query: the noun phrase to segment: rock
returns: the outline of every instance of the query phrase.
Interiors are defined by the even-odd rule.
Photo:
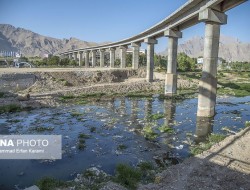
[[[30,100],[30,94],[27,94],[23,95],[19,95],[17,96],[17,100],[22,101],[26,101]]]
[[[35,185],[24,189],[25,190],[41,190]]]

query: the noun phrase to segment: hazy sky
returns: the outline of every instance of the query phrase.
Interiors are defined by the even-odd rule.
[[[19,27],[25,28],[43,35],[61,39],[73,37],[83,40],[97,42],[117,41],[134,35],[141,32],[162,20],[186,2],[188,0],[100,0],[16,0],[0,0],[0,23],[5,24],[10,24]],[[250,3],[249,1],[227,12],[228,18],[228,24],[221,27],[221,34],[238,38],[242,41],[246,42],[250,42]],[[204,36],[204,24],[201,23],[183,31],[183,39],[180,40],[180,43],[194,36]],[[166,48],[167,38],[161,38],[155,50],[161,51]]]

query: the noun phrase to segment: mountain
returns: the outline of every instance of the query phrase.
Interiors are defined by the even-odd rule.
[[[55,54],[69,50],[71,50],[77,48],[81,48],[93,46],[99,45],[96,43],[83,41],[75,38],[65,39],[58,39],[50,37],[43,36],[39,34],[33,32],[22,28],[15,28],[14,26],[6,24],[0,24],[0,51],[15,51],[15,52],[19,51],[25,56],[42,56],[45,54]]]
[[[79,48],[83,48],[92,46],[101,45],[94,42],[88,42],[80,40],[75,38],[65,39],[58,39],[44,36],[22,28],[15,28],[14,26],[6,24],[0,24],[0,51],[19,51],[25,56],[42,56],[45,54],[57,54],[65,51]],[[235,38],[222,35],[220,39],[219,56],[220,57],[228,61],[250,61],[250,43],[244,43],[239,40]],[[203,56],[203,50],[204,38],[197,36],[186,41],[178,46],[178,51],[183,52],[192,57],[196,57]],[[158,54],[167,55],[167,50]]]
[[[239,40],[239,39],[222,35],[220,36],[219,53],[219,57],[220,57],[228,61],[250,61],[250,53],[249,55],[250,49],[250,43],[244,43]],[[196,57],[203,56],[204,44],[204,38],[202,37],[196,36],[186,41],[178,46],[178,52],[183,52],[187,54],[188,56],[198,58]],[[166,51],[159,53],[159,54],[163,55],[167,55],[167,49]]]

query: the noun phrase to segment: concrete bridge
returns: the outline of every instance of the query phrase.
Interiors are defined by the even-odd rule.
[[[177,56],[178,38],[182,38],[182,33],[181,31],[198,23],[205,22],[204,52],[204,59],[202,75],[199,86],[198,107],[197,116],[206,117],[212,117],[215,113],[216,96],[217,86],[217,63],[219,46],[220,30],[220,25],[227,24],[227,16],[225,12],[248,0],[190,0],[169,16],[154,26],[139,34],[129,38],[116,42],[98,46],[74,50],[62,53],[60,55],[75,59],[76,61],[78,56],[80,66],[83,59],[83,52],[85,56],[85,67],[89,67],[90,53],[92,54],[92,66],[96,66],[96,55],[98,50],[100,57],[100,67],[104,67],[104,55],[105,51],[109,51],[110,57],[110,67],[113,68],[115,60],[115,51],[118,47],[120,51],[121,68],[125,68],[126,64],[126,53],[128,46],[132,46],[132,52],[133,56],[132,61],[132,69],[138,69],[139,57],[141,43],[147,43],[147,74],[146,79],[149,83],[153,81],[154,55],[154,45],[157,44],[157,38],[164,37],[168,37],[168,59],[167,72],[165,82],[165,96],[171,96],[176,93],[177,87],[177,74],[176,70],[177,66]]]

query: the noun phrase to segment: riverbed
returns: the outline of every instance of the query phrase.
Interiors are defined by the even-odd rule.
[[[15,113],[4,114],[0,115],[0,134],[21,134],[62,135],[62,160],[0,160],[1,167],[0,170],[0,187],[3,189],[18,187],[25,187],[30,186],[43,177],[48,176],[64,180],[71,180],[75,178],[77,173],[81,173],[86,169],[94,166],[103,170],[109,174],[114,175],[116,164],[123,163],[134,165],[141,161],[145,161],[156,162],[155,158],[167,153],[181,162],[184,159],[190,156],[190,145],[205,140],[207,136],[211,133],[228,135],[236,133],[245,127],[245,122],[250,120],[250,96],[239,98],[226,96],[217,98],[216,113],[215,118],[203,119],[196,119],[197,99],[175,100],[163,100],[156,95],[151,98],[130,98],[120,97],[109,100],[89,103],[86,105],[64,105],[54,108],[45,108]],[[79,136],[86,136],[83,148],[79,148]]]

